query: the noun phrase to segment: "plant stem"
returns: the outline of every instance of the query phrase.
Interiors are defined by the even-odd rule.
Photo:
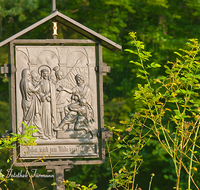
[[[177,180],[176,186],[176,190],[179,190],[180,181],[180,177],[182,165],[183,150],[182,141],[183,143],[183,135],[181,138],[181,144],[180,157],[178,165]]]
[[[182,156],[181,155],[180,160],[178,164],[178,168],[177,177],[176,190],[179,190],[180,179],[181,167]]]
[[[106,142],[108,152],[110,164],[112,173],[112,178],[114,179],[113,169],[112,162],[111,158],[110,151],[108,144],[108,142]]]
[[[132,190],[134,189],[134,185],[136,172],[137,168],[137,164],[135,164],[133,176],[132,186]]]
[[[197,128],[194,139],[192,149],[190,161],[189,171],[188,182],[188,190],[190,190],[190,186],[191,178],[190,179],[192,167],[193,162],[193,158],[195,146],[198,133],[199,129],[199,125],[198,124]]]
[[[151,185],[153,178],[155,174],[152,174],[151,177],[149,184],[149,190],[151,189]]]

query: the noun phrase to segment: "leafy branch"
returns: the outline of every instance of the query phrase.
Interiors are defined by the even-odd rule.
[[[180,187],[181,168],[183,167],[188,175],[188,189],[191,189],[191,180],[197,189],[199,189],[194,180],[194,173],[192,170],[197,167],[193,167],[194,164],[199,165],[200,163],[195,153],[197,148],[199,148],[196,144],[197,140],[199,137],[199,122],[200,104],[198,91],[200,88],[199,82],[200,76],[200,59],[199,54],[200,50],[200,46],[197,39],[190,39],[188,43],[187,42],[188,49],[179,49],[183,53],[174,52],[178,56],[175,62],[168,61],[166,65],[164,65],[166,74],[152,79],[149,70],[158,69],[162,65],[155,63],[148,64],[149,58],[152,55],[148,52],[145,52],[143,43],[138,41],[135,32],[131,32],[130,35],[132,38],[132,43],[136,48],[137,51],[127,50],[128,52],[136,54],[139,58],[140,62],[134,61],[129,61],[139,67],[137,76],[145,81],[144,85],[138,83],[138,90],[134,92],[135,100],[142,104],[141,108],[137,114],[135,114],[135,121],[134,125],[139,127],[143,122],[142,126],[146,126],[151,129],[161,146],[171,157],[173,161],[176,173],[176,190],[182,189]]]

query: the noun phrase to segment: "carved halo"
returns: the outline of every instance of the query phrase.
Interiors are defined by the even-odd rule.
[[[47,65],[42,65],[38,68],[38,72],[41,77],[41,72],[43,69],[47,69],[49,72],[49,74],[51,74],[51,70],[52,71],[50,67]]]

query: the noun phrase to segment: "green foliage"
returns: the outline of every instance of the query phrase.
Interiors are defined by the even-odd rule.
[[[29,3],[28,3],[23,0],[11,0],[9,1],[1,0],[0,3],[1,4],[0,9],[1,15],[2,17],[11,16],[19,16],[19,21],[23,21],[27,19],[27,18],[24,12],[27,10],[29,10],[31,12],[39,7],[36,5],[38,4],[38,0],[29,0]],[[11,7],[13,8],[10,8]]]
[[[181,168],[184,169],[188,176],[188,189],[191,189],[191,181],[198,190],[198,186],[194,179],[195,175],[195,172],[200,163],[195,150],[199,148],[197,144],[197,140],[199,137],[199,117],[200,107],[199,93],[200,85],[199,87],[200,59],[199,54],[200,50],[200,46],[197,39],[190,39],[188,43],[187,42],[188,49],[180,49],[182,53],[174,52],[179,56],[174,63],[169,61],[164,66],[166,69],[166,75],[160,76],[156,78],[150,78],[149,69],[154,69],[161,66],[161,65],[153,63],[147,65],[148,58],[152,55],[148,52],[143,51],[144,47],[142,43],[138,43],[135,33],[131,31],[132,42],[137,49],[136,53],[140,60],[140,66],[137,62],[131,61],[141,68],[138,72],[138,77],[145,80],[145,85],[138,84],[138,90],[135,91],[135,100],[138,101],[141,106],[140,110],[134,115],[134,127],[144,127],[152,131],[162,148],[169,154],[173,161],[176,174],[176,190],[180,189]],[[134,51],[128,50],[131,54]]]
[[[11,136],[7,136],[3,138],[0,138],[0,154],[2,154],[2,152],[6,150],[10,152],[11,154],[11,156],[7,159],[7,163],[11,163],[9,162],[12,161],[12,163],[10,167],[10,171],[13,167],[14,163],[16,163],[19,158],[19,153],[18,155],[12,150],[17,148],[16,144],[17,145],[24,145],[22,146],[36,145],[35,140],[37,139],[34,137],[32,137],[32,133],[39,131],[33,126],[29,126],[29,127],[24,123],[23,123],[25,127],[23,134],[17,134],[11,133]],[[13,179],[8,177],[10,172],[8,172],[7,175],[0,173],[0,184],[4,184],[4,186],[8,189],[7,185],[5,184],[9,182],[9,181],[13,181]],[[34,186],[33,183],[32,178],[29,172],[27,167],[25,166],[27,172],[28,172],[32,186]],[[13,157],[14,155],[15,159],[13,161]]]
[[[126,132],[122,132],[124,130],[116,129],[113,127],[107,127],[117,135],[117,139],[116,148],[115,150],[110,150],[110,145],[107,144],[108,154],[109,152],[110,163],[112,171],[112,179],[110,180],[110,184],[108,189],[118,189],[122,188],[126,190],[133,189],[137,189],[137,185],[135,185],[135,179],[137,174],[140,167],[143,162],[142,153],[141,154],[142,149],[146,146],[149,140],[151,139],[152,135],[150,134],[151,130],[145,130],[143,126],[141,126],[135,127],[134,122],[135,124],[135,120],[134,118],[129,121],[120,121],[120,123],[126,126]],[[111,156],[112,152],[117,150],[118,149],[122,151],[123,151],[123,159],[122,157],[123,166],[116,172],[115,173],[115,168],[118,163],[119,165],[119,162],[114,165],[113,160],[112,162]]]
[[[81,23],[97,32],[122,45],[124,49],[131,49],[132,46],[128,32],[136,30],[138,39],[143,41],[149,51],[152,52],[152,57],[149,57],[149,67],[145,65],[145,72],[140,65],[140,60],[136,54],[131,54],[122,51],[117,53],[113,53],[103,48],[103,61],[109,64],[112,72],[104,78],[105,125],[115,126],[125,131],[125,125],[119,124],[119,121],[129,119],[131,113],[139,112],[143,106],[140,102],[136,102],[133,95],[139,83],[150,97],[152,93],[143,87],[145,80],[141,80],[140,76],[148,75],[150,79],[164,80],[159,75],[166,77],[165,68],[167,65],[171,70],[172,64],[166,64],[166,60],[175,60],[175,54],[172,53],[180,48],[185,49],[185,42],[190,38],[198,38],[200,31],[199,25],[200,5],[199,1],[195,0],[187,0],[183,1],[177,0],[170,1],[162,0],[123,0],[118,1],[110,0],[57,0],[57,9],[62,13]],[[51,1],[47,0],[8,0],[0,0],[0,42],[49,15],[52,12]],[[164,151],[159,146],[156,140],[151,138],[142,150],[141,154],[145,162],[140,166],[141,172],[138,173],[137,183],[141,184],[142,189],[147,189],[147,187],[142,187],[146,178],[143,176],[150,176],[152,172],[156,172],[156,176],[166,176],[158,180],[155,178],[153,183],[154,189],[163,189],[173,182],[174,178],[171,161]],[[77,181],[81,184],[83,183],[88,184],[92,182],[98,183],[99,189],[107,189],[111,171],[108,166],[108,159],[105,164],[101,166],[77,166],[69,173],[64,174],[73,181]],[[3,74],[0,78],[0,130],[3,134],[9,126],[8,83],[3,83]],[[52,25],[50,21],[19,38],[41,39],[52,38]],[[58,27],[58,38],[65,38],[70,39],[83,37],[72,31],[70,29],[59,24]],[[8,45],[1,47],[0,65],[9,62],[8,54],[9,50]],[[124,157],[123,153],[119,149],[111,153],[113,163],[116,163]],[[20,179],[18,183],[13,182],[14,187],[10,189],[20,189],[19,184],[23,187],[27,189],[32,187],[27,186],[27,181]],[[176,110],[169,101],[169,110],[164,112],[168,117],[162,119],[167,122],[172,112]],[[6,169],[7,165],[6,161],[9,155],[5,153],[1,153],[1,160],[5,160],[0,167]],[[113,139],[110,148],[116,148],[117,140]],[[118,171],[124,164],[119,164],[114,168]],[[181,183],[184,184],[187,180],[184,178]],[[157,81],[153,86],[160,85]],[[128,64],[131,59],[135,62]],[[195,172],[195,176],[199,177],[197,172]],[[168,164],[168,168],[163,166]],[[196,157],[199,154],[197,150]],[[184,75],[181,80],[184,80]],[[198,92],[198,88],[195,92]]]
[[[72,181],[66,180],[61,183],[63,184],[66,186],[66,190],[76,190],[74,189],[81,190],[93,190],[97,188],[97,186],[96,185],[92,183],[87,186],[78,184],[75,184],[77,183]],[[56,185],[56,183],[51,184],[54,185]]]
[[[37,144],[35,143],[36,137],[32,137],[32,133],[36,132],[38,131],[35,126],[31,126],[27,127],[27,126],[24,122],[23,124],[25,125],[25,129],[23,133],[24,134],[17,134],[11,133],[12,136],[8,136],[4,138],[1,138],[0,141],[0,149],[2,150],[6,150],[4,149],[10,150],[16,147],[14,143],[15,143],[19,142],[18,143],[24,146],[35,145]]]
[[[23,130],[23,134],[17,134],[11,133],[16,139],[17,141],[18,139],[19,144],[23,145],[24,146],[36,145],[35,140],[37,139],[36,137],[32,137],[32,135],[33,133],[38,131],[37,127],[35,126],[28,126],[23,122],[22,122],[25,127],[24,132]]]

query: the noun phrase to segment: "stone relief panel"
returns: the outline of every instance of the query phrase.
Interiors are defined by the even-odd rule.
[[[97,91],[95,65],[96,67],[95,46],[15,46],[16,58],[16,66],[17,70],[16,75],[17,125],[17,133],[22,134],[25,128],[22,121],[28,126],[32,125],[37,127],[38,131],[32,134],[37,138],[36,143],[39,144],[35,147],[30,147],[26,148],[21,146],[21,157],[28,158],[32,158],[33,156],[33,151],[28,150],[37,150],[41,154],[40,149],[48,150],[45,154],[50,154],[52,157],[61,155],[61,147],[65,147],[67,151],[63,154],[68,157],[79,156],[97,156],[98,152],[98,146],[97,133],[98,129],[97,106]],[[73,154],[68,147],[72,142],[74,150],[80,150]],[[87,147],[96,147],[94,148],[85,148]],[[53,152],[49,150],[54,150]],[[34,154],[35,156],[37,151]]]

